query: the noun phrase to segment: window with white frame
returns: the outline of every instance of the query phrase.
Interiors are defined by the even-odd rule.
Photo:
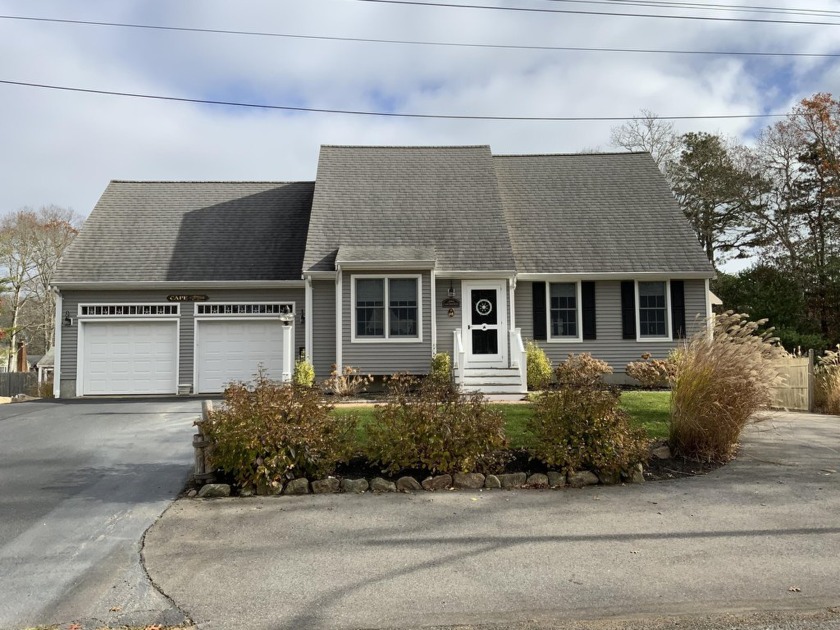
[[[81,304],[79,307],[79,316],[84,317],[148,317],[175,316],[179,315],[179,304]]]
[[[419,276],[394,276],[392,277],[353,277],[354,301],[354,331],[356,339],[414,339],[419,338],[420,289]]]
[[[574,282],[566,283],[548,283],[549,299],[549,330],[551,339],[579,339],[579,313],[578,284]]]
[[[639,281],[638,286],[638,310],[639,338],[668,338],[668,334],[667,289],[665,281]]]

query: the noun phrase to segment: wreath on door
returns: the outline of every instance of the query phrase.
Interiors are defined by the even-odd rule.
[[[487,316],[492,312],[493,306],[490,300],[486,299],[481,299],[476,302],[475,309],[478,314],[482,316]]]

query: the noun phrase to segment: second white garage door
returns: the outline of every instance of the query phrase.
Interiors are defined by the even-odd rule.
[[[282,336],[283,328],[282,323],[276,320],[244,321],[196,321],[197,342],[196,347],[197,393],[218,393],[223,391],[226,384],[232,381],[252,381],[261,363],[267,371],[269,378],[280,380],[282,373],[283,357]]]

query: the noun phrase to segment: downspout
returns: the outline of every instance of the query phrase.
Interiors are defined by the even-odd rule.
[[[53,394],[56,399],[60,399],[61,365],[61,356],[62,328],[63,320],[62,316],[63,308],[63,298],[58,288],[52,287],[55,294],[55,320],[54,343],[54,360],[53,377],[54,381],[53,390]]]
[[[437,311],[436,304],[436,277],[435,270],[433,267],[430,272],[430,294],[431,334],[431,353],[433,358],[437,353],[437,330],[436,315]]]
[[[710,290],[710,281],[708,278],[704,280],[705,292],[706,323],[707,329],[707,334],[710,341],[712,339],[714,332],[714,315],[712,309]]]
[[[305,359],[311,363],[313,362],[313,293],[312,280],[311,276],[305,276],[305,303],[304,307],[305,311],[305,345],[304,349],[305,355]]]

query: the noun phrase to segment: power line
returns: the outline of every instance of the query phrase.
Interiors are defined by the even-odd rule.
[[[305,107],[240,102],[146,94],[74,87],[5,80],[0,80],[0,84],[70,92],[176,102],[269,110],[381,117],[400,118],[462,120],[508,121],[553,122],[572,122],[623,121],[632,120],[639,117],[605,116],[601,117],[585,116],[491,116],[409,113]],[[657,116],[661,120],[700,120],[784,118],[787,114],[725,114],[723,115],[703,115]]]
[[[328,36],[222,29],[112,22],[108,22],[24,16],[0,15],[0,19],[63,24],[165,31],[276,38],[381,44],[510,50],[623,53],[694,55],[782,57],[825,58],[840,58],[840,53],[805,53],[750,51],[728,51],[595,47],[524,45],[453,42]]]
[[[762,18],[720,17],[707,16],[613,12],[588,10],[522,7],[510,7],[486,5],[475,5],[439,2],[424,2],[416,0],[349,0],[357,2],[410,6],[445,8],[469,9],[538,13],[587,15],[596,16],[608,16],[703,21],[801,25],[824,26],[840,26],[840,22],[799,21],[795,20],[778,20]]]
[[[549,0],[547,1],[580,4],[603,4],[615,6],[639,6],[657,8],[673,8],[693,10],[707,10],[749,13],[761,13],[812,16],[840,17],[840,11],[823,9],[810,9],[781,7],[720,4],[700,2],[682,2],[675,0]]]

